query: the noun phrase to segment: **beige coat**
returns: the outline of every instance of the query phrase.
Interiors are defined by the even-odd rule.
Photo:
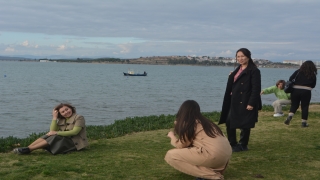
[[[232,154],[232,150],[227,138],[223,136],[217,136],[214,138],[207,136],[203,129],[202,125],[199,122],[197,125],[195,139],[191,142],[181,143],[180,139],[177,143],[174,139],[170,143],[177,148],[168,151],[165,157],[166,162],[172,166],[176,169],[184,173],[191,175],[195,177],[199,177],[207,179],[224,179],[223,175],[222,175],[230,159]]]
[[[88,146],[88,142],[86,134],[86,131],[85,120],[83,116],[77,114],[73,114],[66,123],[66,119],[59,119],[57,124],[59,128],[60,131],[68,131],[73,129],[75,127],[73,126],[82,127],[81,131],[76,135],[75,136],[71,136],[71,138],[75,145],[77,149],[78,150],[79,150],[87,146]]]

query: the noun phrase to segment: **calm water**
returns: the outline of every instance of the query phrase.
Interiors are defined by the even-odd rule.
[[[140,65],[83,64],[75,63],[48,63],[26,62],[12,62],[0,61],[0,92],[1,96],[0,101],[1,105],[0,114],[0,137],[14,136],[19,137],[25,137],[33,132],[43,132],[48,130],[52,119],[51,112],[53,107],[61,102],[71,103],[77,108],[77,112],[85,117],[87,125],[107,125],[125,117],[175,114],[182,102],[188,99],[196,100],[200,105],[202,112],[220,111],[227,79],[229,73],[233,68],[227,67],[170,66]],[[272,69],[262,68],[262,88],[272,86],[279,78],[287,80],[295,69]],[[122,72],[127,72],[128,67],[138,73],[148,72],[148,77],[124,77]],[[312,102],[320,102],[319,77],[318,86],[313,90]],[[275,99],[274,95],[262,95],[263,104],[269,104]]]

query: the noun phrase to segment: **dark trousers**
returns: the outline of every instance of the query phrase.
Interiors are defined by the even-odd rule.
[[[299,107],[301,101],[301,111],[302,113],[301,118],[305,120],[309,119],[308,118],[309,104],[310,104],[311,96],[311,90],[298,89],[294,89],[292,93],[291,94],[291,105],[290,112],[295,113]]]
[[[229,142],[231,146],[234,146],[238,144],[236,132],[236,129],[231,129],[230,126],[230,120],[231,122],[230,114],[230,110],[229,113],[228,117],[226,121],[226,129]],[[246,128],[244,129],[239,129],[241,130],[240,135],[240,139],[239,144],[241,144],[243,146],[247,146],[249,141],[250,133],[251,129],[250,128]]]

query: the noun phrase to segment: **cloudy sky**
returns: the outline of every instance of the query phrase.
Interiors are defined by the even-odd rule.
[[[320,0],[314,0],[182,0],[40,0],[0,0],[0,56],[33,56],[41,58],[50,57],[108,57],[131,58],[150,56],[180,55],[213,56],[233,57],[238,48],[246,47],[251,50],[253,58],[260,58],[275,61],[309,59],[319,61],[320,57]]]

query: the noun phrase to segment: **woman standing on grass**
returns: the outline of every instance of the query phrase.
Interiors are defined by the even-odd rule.
[[[311,98],[311,91],[316,85],[317,78],[316,77],[317,73],[317,69],[313,62],[309,60],[303,63],[300,68],[293,73],[289,79],[290,81],[294,79],[295,79],[293,90],[291,94],[291,106],[289,114],[287,118],[284,122],[287,125],[289,125],[291,120],[293,116],[296,112],[299,107],[299,106],[301,102],[301,109],[302,113],[301,116],[302,120],[301,126],[304,127],[308,127],[307,121],[308,119],[308,114],[309,106]]]
[[[17,154],[28,154],[33,151],[37,149],[44,149],[48,150],[52,154],[66,153],[72,151],[79,150],[85,148],[88,144],[86,135],[86,131],[85,120],[83,116],[76,114],[75,108],[69,104],[60,104],[54,108],[52,112],[52,120],[49,132],[35,141],[27,147],[14,149],[13,152]]]
[[[251,128],[255,128],[255,124],[258,120],[258,110],[261,110],[262,104],[260,95],[261,89],[261,79],[260,70],[256,66],[253,61],[251,57],[251,52],[245,48],[240,48],[236,53],[236,59],[240,65],[232,72],[229,75],[225,92],[219,124],[226,123],[226,128],[229,142],[232,147],[233,152],[247,151]],[[237,140],[236,130],[237,128],[241,129],[239,144]]]
[[[223,174],[231,157],[232,151],[229,143],[219,127],[211,121],[203,116],[200,111],[200,108],[197,102],[192,100],[186,100],[181,106],[176,116],[176,120],[174,123],[174,132],[170,131],[167,136],[171,139],[171,144],[176,148],[168,151],[165,157],[166,162],[176,169],[184,173],[197,177],[197,179],[223,179]],[[178,135],[178,138],[174,135]]]

